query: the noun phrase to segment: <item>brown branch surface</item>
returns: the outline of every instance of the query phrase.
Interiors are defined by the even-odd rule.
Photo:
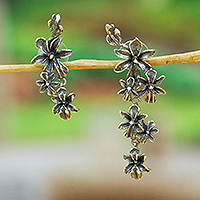
[[[170,55],[162,56],[155,57],[146,59],[147,62],[153,66],[160,65],[174,64],[187,63],[193,63],[200,62],[200,51],[193,51],[195,52],[191,52],[179,54]],[[123,60],[108,61],[104,60],[92,60],[82,59],[84,60],[79,60],[67,62],[63,62],[70,70],[89,69],[106,69],[113,68],[117,65],[116,64]],[[18,65],[0,65],[0,73],[6,73],[25,72],[33,72],[42,71],[44,67],[44,64],[20,64]]]

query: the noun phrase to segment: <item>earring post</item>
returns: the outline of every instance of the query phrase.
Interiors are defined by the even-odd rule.
[[[149,64],[153,66],[162,65],[176,64],[185,63],[193,63],[200,62],[200,50],[196,51],[190,52],[185,53],[168,55],[164,56],[159,56],[151,58],[145,59],[143,59],[149,63]],[[120,62],[124,60],[96,60],[86,59],[82,59],[80,60],[71,61],[67,62],[63,62],[70,70],[89,69],[114,69],[114,67]],[[0,73],[6,73],[27,72],[33,72],[42,71],[44,67],[44,64],[19,64],[15,65],[11,64],[13,65],[0,65]]]

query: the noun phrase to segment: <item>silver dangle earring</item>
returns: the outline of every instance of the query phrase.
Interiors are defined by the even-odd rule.
[[[155,122],[152,120],[147,123],[145,121],[149,115],[143,113],[139,113],[140,109],[139,104],[141,101],[141,97],[146,95],[145,101],[148,103],[154,103],[157,101],[156,94],[166,94],[165,90],[158,86],[165,78],[164,74],[156,79],[157,73],[148,62],[145,61],[145,59],[153,56],[157,52],[153,49],[148,49],[148,47],[136,37],[132,40],[123,43],[122,40],[120,31],[116,28],[114,24],[106,24],[105,28],[107,33],[106,40],[108,44],[115,46],[119,46],[120,48],[113,51],[119,58],[126,59],[117,64],[114,70],[117,73],[123,72],[124,70],[128,69],[126,80],[120,79],[119,83],[122,87],[118,94],[123,96],[123,100],[131,103],[132,104],[129,108],[129,112],[123,111],[121,109],[120,113],[121,117],[127,121],[119,124],[118,129],[125,131],[123,135],[127,138],[131,138],[131,143],[133,147],[128,155],[124,155],[123,158],[128,164],[124,169],[124,174],[130,174],[131,178],[135,180],[139,180],[143,178],[143,173],[147,173],[151,171],[148,167],[144,165],[146,158],[145,154],[140,154],[138,146],[142,143],[142,144],[146,144],[148,139],[152,143],[155,141],[154,134],[158,134],[159,130],[156,126]],[[141,75],[140,70],[144,71],[146,78],[143,78]],[[143,48],[147,48],[144,51]]]
[[[56,104],[53,108],[52,112],[59,115],[63,120],[67,120],[71,119],[71,112],[77,112],[80,110],[71,104],[76,95],[72,93],[67,94],[67,89],[63,86],[65,86],[67,82],[65,78],[69,70],[68,67],[63,64],[59,59],[65,59],[72,55],[73,51],[67,48],[63,49],[59,49],[59,47],[62,42],[62,37],[58,37],[63,33],[63,28],[60,24],[61,18],[59,14],[53,14],[51,18],[48,22],[48,25],[51,33],[51,37],[47,40],[43,37],[37,38],[35,43],[36,47],[40,52],[39,54],[34,57],[31,61],[34,64],[42,63],[46,62],[44,68],[40,75],[41,79],[35,82],[40,88],[38,92],[43,93],[47,92],[47,95],[51,96],[52,101],[56,103]]]

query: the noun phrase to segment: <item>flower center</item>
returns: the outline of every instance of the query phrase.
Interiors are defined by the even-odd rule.
[[[132,121],[130,121],[129,124],[132,125],[135,123]]]
[[[51,61],[54,57],[54,55],[52,54],[50,54],[49,58]]]
[[[132,88],[129,86],[127,88],[128,92],[130,92]]]
[[[46,82],[46,86],[49,86],[50,85],[49,82]]]
[[[152,91],[154,87],[151,83],[149,86],[150,91],[151,89]]]
[[[65,105],[68,105],[69,104],[68,100],[64,100],[61,102]]]
[[[136,64],[138,64],[139,63],[137,59],[138,58],[133,58],[133,62]]]
[[[147,136],[149,134],[149,130],[147,130],[146,132]]]
[[[136,160],[134,160],[134,164],[137,165],[138,163],[138,161]]]

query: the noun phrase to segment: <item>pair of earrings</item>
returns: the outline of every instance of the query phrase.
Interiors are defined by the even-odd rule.
[[[140,110],[139,105],[141,101],[141,97],[146,95],[145,101],[148,103],[154,103],[157,101],[156,94],[166,94],[165,90],[158,86],[165,78],[164,74],[156,79],[157,73],[145,59],[153,56],[157,52],[153,49],[148,49],[148,47],[136,37],[124,43],[123,44],[120,31],[112,24],[106,24],[105,28],[107,33],[106,40],[108,44],[120,47],[119,49],[115,49],[114,52],[119,58],[126,59],[117,64],[114,70],[117,74],[127,69],[129,69],[125,80],[120,79],[119,82],[123,88],[117,93],[123,96],[124,101],[130,102],[129,112],[120,110],[121,117],[127,121],[119,124],[118,129],[125,130],[124,136],[131,139],[131,143],[133,147],[128,155],[123,156],[124,160],[128,162],[128,164],[124,169],[124,174],[129,174],[135,180],[139,180],[143,178],[143,173],[147,173],[151,171],[148,167],[144,165],[146,158],[145,154],[140,154],[139,144],[146,144],[148,139],[152,142],[155,142],[154,134],[158,134],[159,130],[153,120],[146,122],[148,115],[143,113],[139,113]],[[66,83],[66,76],[69,70],[59,59],[65,59],[72,55],[73,51],[67,48],[59,50],[59,47],[62,42],[62,38],[58,37],[63,33],[63,28],[60,24],[61,19],[59,14],[53,14],[51,19],[47,22],[52,36],[47,40],[44,38],[40,38],[36,39],[36,46],[41,53],[34,57],[31,62],[34,64],[46,62],[43,70],[40,75],[42,79],[35,82],[40,87],[39,91],[42,93],[46,92],[56,104],[53,108],[52,112],[55,114],[59,114],[62,119],[67,120],[71,118],[71,112],[79,112],[78,108],[71,104],[75,96],[74,92],[67,95],[67,91],[65,87]],[[142,70],[145,74],[146,78],[142,77],[140,71]]]

